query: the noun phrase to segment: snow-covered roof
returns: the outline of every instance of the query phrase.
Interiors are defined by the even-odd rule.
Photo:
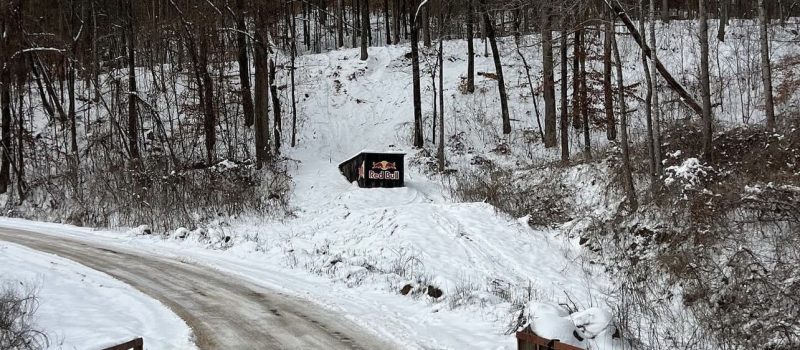
[[[385,151],[370,149],[362,149],[362,150],[354,154],[343,161],[339,164],[340,166],[343,164],[348,162],[353,159],[359,155],[366,153],[377,154],[389,154],[404,155],[407,153],[402,151],[388,150],[389,151],[383,150]]]

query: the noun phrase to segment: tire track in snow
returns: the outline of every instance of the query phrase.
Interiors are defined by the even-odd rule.
[[[161,256],[93,243],[8,228],[0,228],[0,239],[66,258],[107,274],[128,284],[163,303],[184,320],[193,330],[197,346],[202,349],[388,349],[393,347],[367,336],[358,327],[343,319],[328,314],[305,301],[287,296],[206,267],[178,261]]]

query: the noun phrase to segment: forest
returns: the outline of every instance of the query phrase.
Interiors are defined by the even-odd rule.
[[[406,143],[426,155],[414,162],[452,185],[455,199],[488,203],[517,218],[532,214],[531,225],[549,225],[585,214],[569,204],[555,177],[537,176],[555,169],[564,174],[587,164],[606,164],[611,170],[600,175],[620,205],[571,228],[581,242],[621,283],[618,315],[629,334],[641,333],[634,345],[643,348],[793,349],[800,345],[800,230],[800,121],[798,114],[800,3],[794,0],[554,0],[1,0],[0,15],[0,187],[6,215],[95,227],[148,227],[157,231],[199,227],[218,218],[249,214],[280,218],[294,216],[292,173],[299,165],[286,151],[315,139],[302,137],[314,108],[313,79],[356,82],[359,76],[315,75],[310,56],[357,48],[360,61],[369,63],[375,47],[403,47],[401,63],[410,98]],[[479,137],[494,155],[510,155],[506,163],[473,157],[470,170],[455,168],[467,152],[455,127],[469,120],[480,126],[489,117],[499,132]],[[456,109],[452,90],[460,96],[490,96],[497,104]],[[528,188],[515,182],[522,161],[536,177],[547,179]],[[447,65],[459,65],[466,64],[456,83],[445,81]],[[493,69],[481,71],[474,60],[490,58]],[[454,41],[466,45],[465,52],[444,52]],[[681,35],[663,40],[669,29],[691,37],[684,46]],[[677,302],[694,313],[691,318],[674,309]]]

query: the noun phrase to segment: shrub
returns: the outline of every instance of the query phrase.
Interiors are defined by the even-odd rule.
[[[34,350],[47,348],[50,345],[46,334],[41,331],[37,330],[33,324],[33,318],[39,305],[35,288],[23,289],[21,282],[18,287],[15,282],[7,281],[0,286],[0,349],[17,350]]]

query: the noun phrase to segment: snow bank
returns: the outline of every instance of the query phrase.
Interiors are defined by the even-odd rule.
[[[147,349],[162,349],[166,350],[197,349],[191,340],[191,330],[181,319],[160,303],[129,286],[105,274],[56,256],[38,252],[10,243],[0,242],[0,281],[19,281],[23,286],[38,288],[39,307],[35,315],[36,327],[47,334],[52,349],[93,349],[118,344],[140,336],[144,338]]]
[[[566,309],[559,305],[534,301],[527,304],[525,315],[528,323],[525,327],[529,326],[532,331],[543,338],[558,340],[563,343],[591,350],[611,350],[624,349],[624,343],[618,336],[616,327],[613,322],[613,317],[610,311],[601,308],[593,307],[570,314]]]

